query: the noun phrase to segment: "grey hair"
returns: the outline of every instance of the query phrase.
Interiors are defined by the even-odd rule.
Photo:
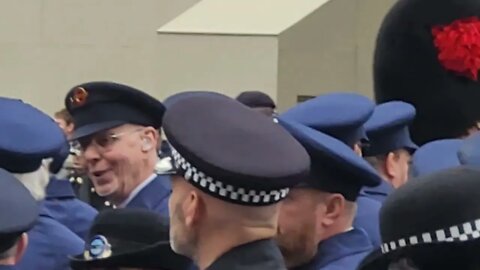
[[[29,190],[31,194],[35,199],[35,200],[40,201],[44,199],[46,195],[46,188],[49,182],[50,176],[49,169],[49,165],[52,159],[45,159],[40,167],[36,171],[28,173],[13,173],[14,176]]]

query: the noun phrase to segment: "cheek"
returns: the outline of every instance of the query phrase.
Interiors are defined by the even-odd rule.
[[[302,225],[308,218],[308,214],[305,213],[305,207],[300,204],[301,203],[295,202],[284,202],[281,207],[279,218],[279,227],[281,231],[298,231],[301,229]]]

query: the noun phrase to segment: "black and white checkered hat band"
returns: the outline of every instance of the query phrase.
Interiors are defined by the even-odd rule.
[[[382,253],[386,254],[405,247],[409,247],[417,245],[433,243],[441,243],[464,242],[469,241],[480,238],[480,219],[471,222],[467,222],[460,225],[452,226],[446,229],[441,229],[434,232],[428,232],[400,239],[396,241],[392,241],[387,243],[383,243],[381,246]]]
[[[179,169],[184,172],[183,175],[186,180],[192,183],[192,184],[208,193],[212,193],[218,195],[226,200],[241,204],[260,205],[266,205],[275,203],[285,198],[289,192],[289,188],[285,188],[277,190],[266,191],[258,190],[246,190],[248,189],[238,187],[218,181],[200,171],[186,160],[172,147],[172,154],[175,166]]]

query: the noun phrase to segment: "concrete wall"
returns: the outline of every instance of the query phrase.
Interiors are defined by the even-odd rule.
[[[0,14],[0,95],[21,98],[51,113],[62,106],[65,93],[74,84],[92,80],[112,80],[136,86],[160,98],[181,90],[190,89],[214,89],[233,96],[244,89],[262,89],[278,99],[281,109],[294,105],[297,95],[312,95],[335,90],[357,90],[363,93],[371,93],[371,67],[373,46],[379,22],[395,0],[333,0],[281,35],[279,39],[273,35],[235,37],[226,35],[215,36],[157,35],[156,30],[201,0],[2,0]],[[271,22],[264,22],[263,32],[280,31]],[[229,65],[239,66],[234,72],[224,69]],[[288,24],[294,22],[299,15],[291,14]],[[314,2],[306,1],[305,10]],[[192,38],[199,42],[192,47]],[[243,0],[256,4],[257,0]],[[294,0],[280,0],[284,4],[288,2]],[[285,16],[273,16],[278,20]]]
[[[75,84],[91,80],[113,80],[131,84],[157,95],[161,90],[156,88],[158,40],[156,32],[157,28],[200,0],[1,0],[0,16],[0,95],[21,98],[39,107],[50,114],[62,106],[65,93]]]
[[[377,33],[384,16],[395,1],[391,0],[333,0],[311,14],[301,21],[279,35],[279,50],[278,103],[281,110],[296,104],[298,95],[314,96],[334,91],[349,91],[356,92],[369,96],[373,96],[372,70],[373,53]]]
[[[203,35],[162,34],[158,38],[157,56],[158,68],[156,72],[156,82],[155,89],[163,89],[159,96],[163,98],[177,92],[185,90],[211,90],[221,92],[233,97],[243,90],[263,90],[276,99],[277,81],[277,64],[278,58],[276,37],[264,36]]]
[[[356,6],[352,4],[352,0],[334,0],[327,3],[293,26],[279,35],[279,59],[278,68],[279,72],[278,103],[280,110],[290,107],[297,102],[297,95],[310,95],[314,96],[328,92],[342,90],[356,90],[356,53],[355,20]]]

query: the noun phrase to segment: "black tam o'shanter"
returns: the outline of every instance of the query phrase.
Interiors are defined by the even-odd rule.
[[[377,41],[374,62],[374,88],[376,101],[380,103],[392,100],[403,100],[416,106],[417,114],[411,128],[412,137],[416,143],[421,144],[437,139],[459,137],[466,135],[467,130],[477,125],[480,120],[480,79],[478,75],[480,67],[480,0],[399,0],[385,17]]]

